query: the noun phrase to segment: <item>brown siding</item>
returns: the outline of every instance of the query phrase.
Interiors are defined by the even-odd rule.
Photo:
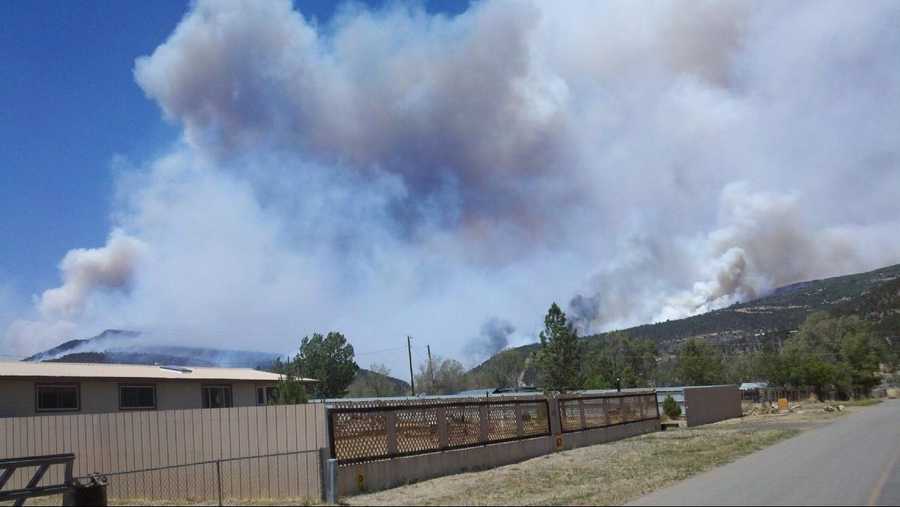
[[[274,384],[249,381],[217,382],[210,383],[199,381],[154,381],[141,380],[133,382],[126,382],[118,380],[93,380],[81,381],[65,380],[58,383],[77,384],[80,386],[80,410],[76,412],[68,412],[55,414],[35,412],[35,384],[48,384],[57,383],[53,379],[37,381],[0,379],[0,417],[20,417],[42,415],[100,414],[119,411],[119,384],[124,383],[152,384],[157,386],[157,410],[174,410],[197,409],[202,407],[201,386],[209,384],[226,384],[232,386],[234,407],[249,406],[256,406],[256,388]]]
[[[272,407],[239,407],[224,409],[167,410],[0,418],[0,459],[26,456],[72,452],[76,454],[75,476],[96,472],[110,474],[224,459],[245,458],[221,463],[223,494],[230,498],[270,497],[275,498],[295,497],[320,498],[320,484],[317,450],[326,446],[324,407],[310,404]],[[215,463],[110,476],[109,495],[114,498],[133,497],[182,500],[193,498],[215,499],[217,492]],[[6,489],[22,487],[30,476],[30,471],[16,472]],[[58,483],[62,478],[62,467],[47,474],[41,484]],[[286,456],[260,457],[261,454],[295,453]]]

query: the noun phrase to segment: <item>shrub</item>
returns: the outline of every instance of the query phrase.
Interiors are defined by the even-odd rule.
[[[671,419],[676,419],[681,416],[682,411],[680,407],[670,394],[665,399],[663,403],[663,410],[666,416]]]

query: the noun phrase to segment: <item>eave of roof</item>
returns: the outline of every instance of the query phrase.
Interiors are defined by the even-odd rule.
[[[168,381],[188,380],[211,381],[241,381],[274,382],[282,379],[282,375],[248,368],[185,367],[183,372],[177,368],[147,365],[102,364],[92,363],[72,363],[0,362],[0,378],[12,379],[45,378],[132,380],[138,379]],[[299,379],[304,382],[316,382],[312,379]]]

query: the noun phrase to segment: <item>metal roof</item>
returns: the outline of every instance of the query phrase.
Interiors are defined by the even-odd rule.
[[[218,380],[275,382],[283,377],[279,374],[246,368],[189,367],[145,365],[49,362],[0,362],[0,378],[78,378],[180,380]],[[315,382],[314,380],[303,378],[304,382]]]

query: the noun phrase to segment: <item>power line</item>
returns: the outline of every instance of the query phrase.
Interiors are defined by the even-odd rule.
[[[355,353],[356,356],[370,355],[374,355],[379,354],[390,352],[394,352],[405,349],[405,347],[396,347],[394,348],[384,349],[380,350],[361,352]]]

